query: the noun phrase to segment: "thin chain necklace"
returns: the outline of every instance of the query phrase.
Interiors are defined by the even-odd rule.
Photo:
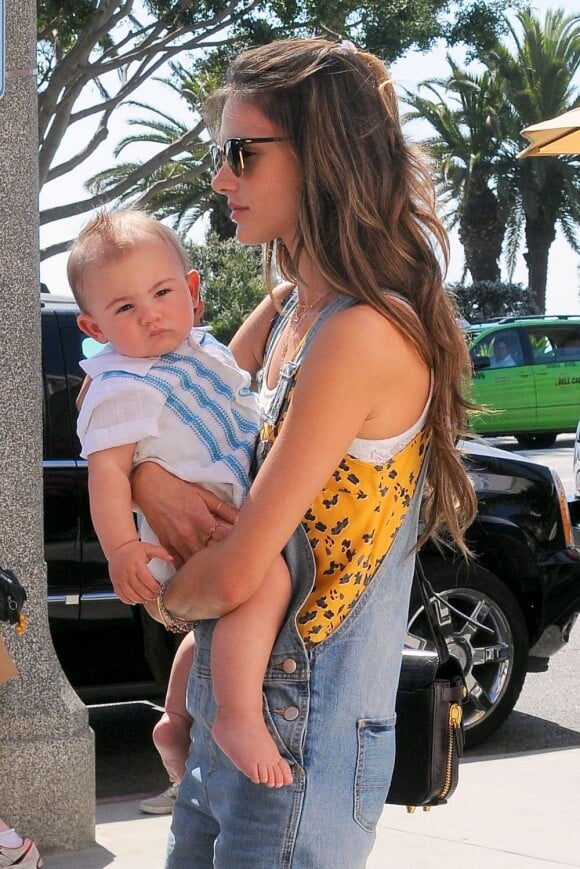
[[[283,348],[282,349],[282,359],[286,359],[288,349],[291,335],[297,338],[297,332],[301,324],[307,315],[320,305],[334,290],[330,289],[317,299],[311,305],[303,306],[298,302],[289,317],[288,324],[285,331]]]
[[[291,324],[296,331],[308,313],[315,309],[318,305],[332,293],[334,289],[330,289],[311,304],[307,306],[302,306],[299,301],[291,314]]]

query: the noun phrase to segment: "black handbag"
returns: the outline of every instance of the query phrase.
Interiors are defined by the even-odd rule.
[[[9,569],[0,566],[0,621],[6,621],[10,624],[16,624],[17,633],[21,633],[24,629],[26,622],[26,618],[22,613],[22,609],[27,598],[26,591],[14,573]]]
[[[432,591],[417,557],[415,579],[421,594],[427,620],[435,643],[436,651],[404,649],[396,703],[396,756],[394,770],[386,803],[406,806],[410,813],[419,805],[427,812],[431,806],[445,804],[458,784],[459,759],[463,750],[464,739],[462,719],[462,704],[467,694],[464,679],[459,663],[450,656],[440,630],[428,591]]]

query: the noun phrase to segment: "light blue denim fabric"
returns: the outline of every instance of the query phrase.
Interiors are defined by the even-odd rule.
[[[196,630],[196,651],[188,689],[188,707],[195,720],[191,731],[192,743],[187,770],[173,812],[166,868],[176,869],[363,869],[375,839],[375,829],[388,792],[394,761],[395,700],[405,635],[421,494],[426,460],[411,506],[381,567],[344,622],[322,643],[307,651],[295,625],[296,616],[312,587],[314,572],[313,554],[302,526],[296,531],[285,551],[293,582],[293,597],[289,612],[273,650],[264,685],[264,715],[282,755],[293,765],[294,784],[277,790],[253,784],[233,766],[210,738],[215,711],[210,674],[211,637],[215,622],[203,622]]]

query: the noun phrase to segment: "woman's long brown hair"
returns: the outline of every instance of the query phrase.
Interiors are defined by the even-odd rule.
[[[385,65],[374,55],[322,39],[281,40],[239,55],[231,65],[226,83],[207,103],[208,126],[218,133],[224,101],[234,94],[248,101],[287,134],[303,171],[303,188],[298,231],[298,248],[291,253],[279,240],[267,244],[265,251],[267,280],[274,265],[280,275],[295,283],[299,281],[297,262],[305,252],[317,265],[328,282],[340,292],[364,300],[388,318],[410,340],[433,373],[433,391],[428,414],[432,437],[422,539],[448,537],[465,553],[464,532],[475,516],[477,501],[456,445],[467,429],[467,410],[471,405],[464,395],[470,376],[469,358],[453,299],[443,288],[443,272],[448,260],[448,236],[437,215],[434,188],[424,157],[403,136],[395,91]]]

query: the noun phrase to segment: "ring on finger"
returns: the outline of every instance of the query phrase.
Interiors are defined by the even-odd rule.
[[[206,541],[206,545],[212,540],[215,533],[219,527],[219,523],[214,523],[211,527]]]

